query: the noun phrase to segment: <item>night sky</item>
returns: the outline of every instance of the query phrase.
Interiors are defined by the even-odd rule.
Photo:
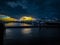
[[[36,17],[36,18],[42,18],[42,17],[55,18],[55,17],[57,18],[60,19],[60,0],[0,0],[0,14],[2,14],[19,19],[21,16],[32,16],[32,17]],[[5,42],[4,43],[5,43],[5,45],[10,45],[10,42],[15,43],[11,45],[16,45],[20,43],[19,41],[21,41],[21,42],[26,42],[27,43],[28,42],[29,43],[28,38],[31,41],[35,40],[35,38],[38,38],[39,40],[35,42],[38,42],[40,40],[39,38],[44,38],[43,40],[44,40],[45,38],[48,38],[47,40],[50,39],[52,40],[53,39],[54,41],[53,42],[55,43],[54,41],[56,40],[56,41],[59,40],[60,41],[60,28],[31,28],[31,31],[30,28],[29,29],[27,28],[26,30],[24,27],[23,29],[15,29],[14,27],[13,29],[6,29],[6,34],[5,37],[4,37],[6,40],[4,40]],[[27,30],[29,33],[27,33],[26,35],[24,31]],[[15,39],[15,40],[10,40],[10,39]],[[55,40],[53,38],[57,38]],[[17,26],[18,24],[16,24]],[[14,24],[15,27],[15,24]],[[20,27],[20,24],[19,24]],[[60,43],[60,42],[57,42]],[[17,31],[17,30],[19,30]],[[9,39],[7,40],[7,39]],[[20,40],[18,41],[18,40]],[[25,44],[23,43],[25,45]],[[28,44],[28,45],[30,45]],[[25,29],[25,30],[24,30]],[[29,31],[30,31],[30,32]],[[33,39],[34,38],[34,39]],[[30,39],[31,39],[31,40]],[[41,39],[42,40],[42,39]],[[22,41],[21,40],[22,40]],[[43,41],[42,41],[43,42]],[[8,43],[9,43],[9,44]],[[50,44],[50,43],[49,43]]]
[[[8,15],[12,17],[19,18],[22,16],[27,15],[25,16],[30,16],[37,17],[38,18],[48,16],[46,17],[52,18],[50,17],[54,18],[52,17],[60,18],[60,0],[0,0],[0,14],[3,14]]]

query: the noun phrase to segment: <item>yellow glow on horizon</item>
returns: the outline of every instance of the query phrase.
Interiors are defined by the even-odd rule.
[[[0,20],[3,21],[17,21],[17,19],[13,18],[9,17],[11,16],[4,15],[0,15]]]
[[[14,23],[8,23],[6,24],[4,25],[6,26],[14,26]]]
[[[20,21],[31,21],[35,20],[35,18],[26,16],[24,16],[20,18]]]
[[[29,24],[22,23],[22,24],[19,25],[21,26],[33,26]]]
[[[1,18],[0,20],[5,21],[14,21],[18,20],[13,18],[7,17],[9,18]]]

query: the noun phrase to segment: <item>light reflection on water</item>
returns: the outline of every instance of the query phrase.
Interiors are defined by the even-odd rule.
[[[49,38],[54,37],[52,38],[57,37],[55,38],[60,37],[60,29],[56,28],[22,28],[18,29],[16,28],[12,28],[10,29],[6,29],[6,34],[4,39],[5,39],[5,43],[9,42],[6,40],[7,39],[11,39],[18,40],[27,41],[28,39],[32,39],[32,38],[36,37],[39,38],[37,37],[44,38]],[[21,24],[21,26],[30,26],[30,24]],[[18,25],[19,25],[19,24],[18,23]]]
[[[38,29],[36,28],[31,29],[33,28],[24,28],[16,29],[18,28],[13,28],[11,29],[6,29],[6,32],[5,39],[10,39],[8,38],[13,39],[18,39],[19,37],[19,39],[27,37],[25,38],[29,37],[32,37],[33,35],[36,36],[38,35]],[[31,24],[27,24],[23,23],[24,24],[20,24],[20,26],[31,26]],[[18,23],[18,25],[19,25],[19,24]],[[35,34],[37,35],[34,35]]]
[[[14,28],[10,29],[6,29],[6,32],[5,39],[10,39],[8,38],[15,39],[19,38],[19,39],[23,37],[23,38],[27,37],[25,38],[30,37],[54,37],[55,35],[55,37],[59,36],[60,29],[56,28],[24,28],[16,29],[18,28]],[[19,24],[17,25],[24,26],[31,26],[31,24],[27,24],[23,23],[25,24]]]
[[[32,30],[31,28],[23,28],[21,31],[23,35],[26,35],[24,36],[31,34]],[[31,25],[27,24],[23,23],[25,24],[21,24],[21,26],[29,26]]]

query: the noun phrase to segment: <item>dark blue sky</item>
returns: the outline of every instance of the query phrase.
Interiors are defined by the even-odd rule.
[[[41,18],[39,17],[43,17],[47,16],[51,18],[51,17],[55,17],[60,18],[60,0],[0,0],[0,13],[3,14],[8,15],[13,17],[18,18],[21,16],[25,15],[30,16],[37,17]]]

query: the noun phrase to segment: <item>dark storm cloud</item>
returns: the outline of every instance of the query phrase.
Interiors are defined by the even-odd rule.
[[[18,16],[20,14],[25,14],[26,12],[27,11],[20,6],[18,6],[14,8],[13,8],[5,3],[10,1],[8,1],[2,2],[1,0],[2,4],[1,2],[0,7],[1,8],[0,13],[6,14],[14,17]],[[15,1],[14,0],[14,2],[15,2]]]
[[[59,4],[60,6],[60,1],[58,0],[3,0],[5,1],[1,0],[0,1],[0,9],[1,9],[0,13],[4,13],[9,15],[13,15],[11,16],[16,15],[18,16],[24,14],[29,14],[35,16],[36,14],[36,17],[46,17],[44,16],[53,17],[58,17],[59,19],[60,15],[59,17],[60,13],[60,8]]]

